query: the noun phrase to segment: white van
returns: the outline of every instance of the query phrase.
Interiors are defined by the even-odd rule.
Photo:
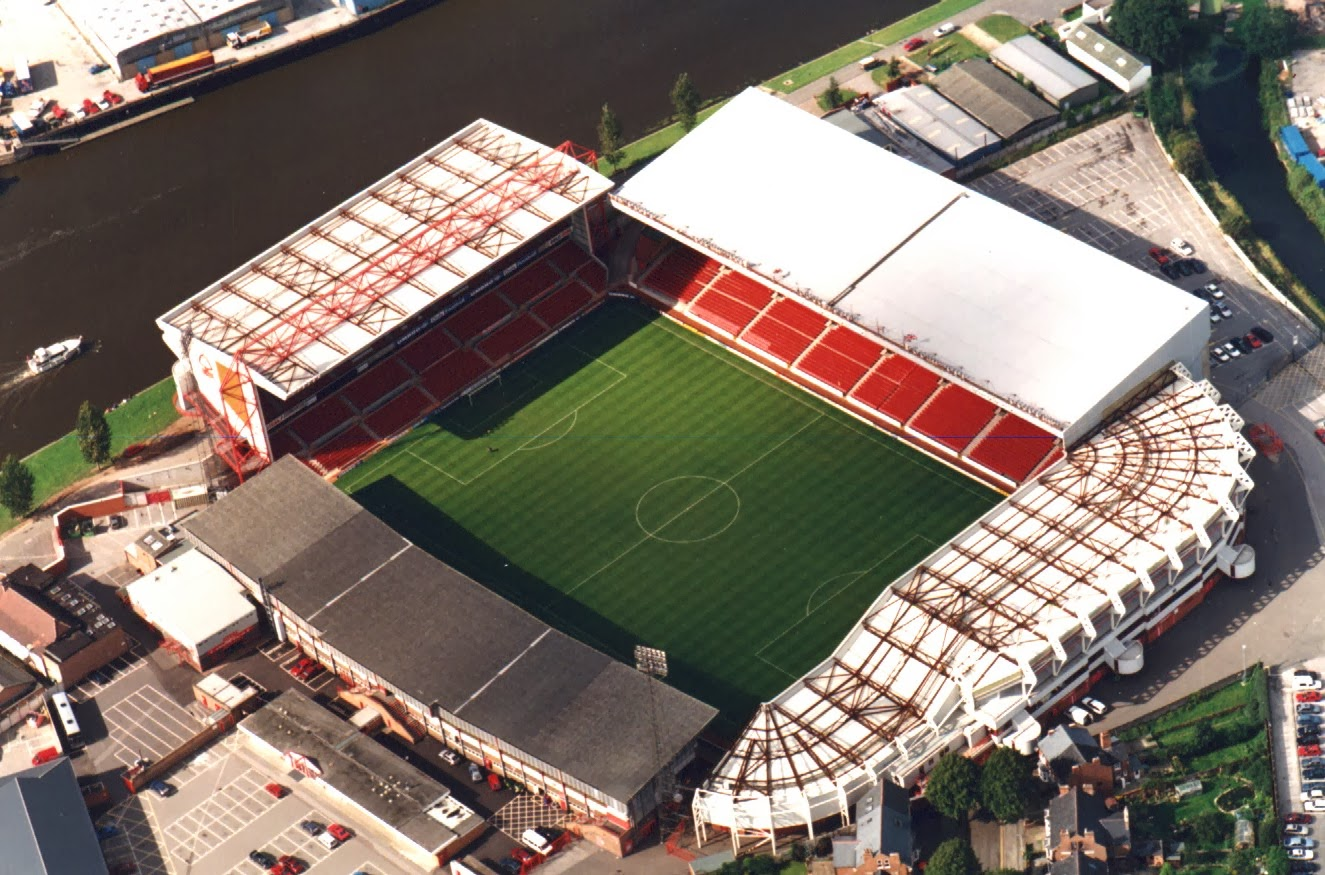
[[[1319,679],[1306,674],[1296,673],[1292,676],[1292,688],[1294,691],[1317,690],[1322,690],[1322,681]]]

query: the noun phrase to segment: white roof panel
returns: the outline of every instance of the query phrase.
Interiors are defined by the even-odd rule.
[[[255,381],[279,398],[286,398],[350,357],[403,321],[490,268],[493,264],[606,192],[613,183],[574,158],[481,119],[292,235],[157,320],[169,340],[187,334],[224,353],[242,356]]]
[[[740,94],[612,196],[621,208],[675,231],[694,245],[737,262],[772,285],[811,298],[852,316],[861,326],[909,348],[949,374],[1065,426],[1076,423],[1174,337],[1204,325],[1206,304],[1158,279],[1013,210],[828,125],[778,99],[752,89]],[[839,182],[824,179],[824,166],[852,169]]]
[[[256,607],[244,596],[240,583],[215,562],[197,550],[190,550],[128,586],[129,599],[150,622],[172,639],[194,647],[251,616],[257,623]]]
[[[1001,45],[990,54],[991,58],[1006,67],[1026,77],[1036,88],[1056,101],[1064,100],[1078,91],[1097,83],[1096,79],[1086,71],[1044,44],[1033,35],[1026,34]]]

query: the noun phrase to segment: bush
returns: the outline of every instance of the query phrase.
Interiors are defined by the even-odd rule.
[[[1146,100],[1153,126],[1163,141],[1168,141],[1173,132],[1183,127],[1183,102],[1176,75],[1171,73],[1151,80],[1150,87]]]
[[[1238,207],[1228,209],[1220,219],[1220,228],[1222,232],[1235,240],[1243,240],[1252,232],[1252,226],[1250,220],[1242,208]]]
[[[1190,179],[1203,179],[1207,174],[1207,164],[1203,148],[1198,138],[1194,135],[1186,132],[1175,134],[1172,142],[1171,151],[1176,169]]]
[[[1222,847],[1231,837],[1233,826],[1233,817],[1213,809],[1202,812],[1193,819],[1190,824],[1193,839],[1200,846],[1206,848],[1215,848]]]

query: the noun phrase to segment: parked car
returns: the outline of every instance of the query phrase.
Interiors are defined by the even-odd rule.
[[[1322,695],[1320,691],[1312,690],[1301,692],[1296,693],[1295,700],[1300,703],[1319,703],[1322,699]]]
[[[1079,703],[1097,717],[1101,717],[1109,710],[1108,706],[1098,700],[1091,697],[1083,697]]]
[[[297,679],[305,682],[317,672],[319,665],[316,661],[309,657],[305,656],[300,658],[288,668],[289,673]]]
[[[1315,840],[1308,837],[1297,835],[1299,836],[1290,836],[1283,839],[1283,846],[1286,848],[1311,848],[1315,847]]]
[[[1321,756],[1321,748],[1319,744],[1305,744],[1298,746],[1298,753],[1299,757],[1317,756]]]
[[[1212,325],[1221,321],[1222,317],[1213,304],[1210,307],[1210,321]]]
[[[1315,856],[1314,850],[1307,848],[1294,847],[1287,850],[1287,855],[1291,861],[1307,861],[1314,860]]]
[[[39,766],[57,759],[61,756],[60,751],[55,747],[48,747],[39,750],[31,759],[31,766]]]
[[[96,827],[96,832],[98,839],[103,841],[114,837],[119,834],[120,830],[115,826],[110,824],[107,824]]]
[[[344,842],[349,840],[353,837],[353,833],[347,828],[337,823],[333,823],[327,826],[326,832],[335,838],[339,842]]]
[[[1290,824],[1308,824],[1313,823],[1314,819],[1311,815],[1298,812],[1292,812],[1284,815],[1283,818],[1284,822]]]
[[[552,843],[535,828],[528,828],[521,834],[520,839],[526,846],[538,854],[547,855],[552,851]]]
[[[445,762],[451,765],[458,765],[461,761],[461,756],[455,751],[449,748],[443,748],[439,755],[440,758]]]
[[[277,865],[277,858],[273,855],[267,852],[255,849],[249,852],[248,859],[257,866],[264,869],[269,869]]]
[[[1176,263],[1179,271],[1183,277],[1187,277],[1192,276],[1196,271],[1191,259],[1181,259]]]
[[[1303,807],[1309,812],[1325,812],[1325,799],[1310,799],[1303,802]]]
[[[1216,283],[1211,282],[1201,288],[1210,299],[1219,300],[1224,298],[1225,294],[1221,287]]]
[[[1181,270],[1173,263],[1165,263],[1160,266],[1161,271],[1170,281],[1177,281],[1181,276]]]
[[[308,869],[307,864],[301,860],[290,855],[282,855],[277,862],[277,865],[268,870],[271,875],[300,875]]]
[[[117,530],[125,528],[127,525],[127,519],[121,515],[111,515],[109,522],[110,530]]]
[[[319,822],[311,820],[304,820],[299,823],[299,828],[310,836],[316,836],[324,830],[324,826]]]
[[[939,38],[955,32],[958,29],[954,22],[948,22],[943,24],[942,24],[933,31],[934,38]]]
[[[340,845],[340,841],[328,831],[322,831],[315,836],[315,840],[321,845],[328,850],[334,850]]]
[[[1222,347],[1213,347],[1211,350],[1211,356],[1219,363],[1227,363],[1231,357],[1225,352]]]
[[[1170,243],[1170,248],[1184,257],[1189,257],[1194,255],[1195,249],[1184,239],[1180,237],[1175,237]]]
[[[1306,713],[1298,713],[1296,716],[1298,725],[1309,725],[1318,726],[1325,722],[1325,719],[1316,714]]]
[[[171,796],[175,793],[175,789],[169,784],[164,781],[159,779],[151,781],[148,786],[151,791],[161,798],[166,798]]]
[[[1249,333],[1244,336],[1244,339],[1249,346],[1254,349],[1260,348],[1264,343],[1253,333]]]
[[[289,789],[278,783],[273,782],[265,785],[264,790],[277,799],[282,799],[289,793]]]
[[[1193,270],[1197,274],[1205,274],[1208,269],[1206,264],[1202,260],[1193,258],[1192,259],[1188,259],[1188,261]]]
[[[1310,836],[1310,830],[1305,824],[1289,823],[1284,826],[1284,836]]]
[[[468,767],[469,775],[472,781],[476,783],[484,780],[483,770],[476,763],[470,763]]]
[[[104,72],[111,68],[108,64],[99,62],[89,66],[88,70],[89,74],[94,75]]]
[[[1082,726],[1090,724],[1095,719],[1095,715],[1081,705],[1071,705],[1066,712],[1073,722]]]
[[[1149,256],[1160,266],[1167,265],[1170,261],[1170,257],[1172,253],[1165,249],[1160,247],[1151,247],[1148,251]]]
[[[1220,301],[1214,305],[1223,319],[1231,319],[1233,316],[1233,311],[1224,302]]]
[[[1253,350],[1253,349],[1244,337],[1239,336],[1232,339],[1232,343],[1245,355],[1249,355]]]
[[[1302,767],[1309,767],[1320,766],[1325,767],[1325,757],[1309,757],[1301,759],[1299,765]]]
[[[1223,349],[1232,357],[1236,358],[1241,356],[1241,351],[1233,342],[1225,342],[1223,345]]]
[[[523,871],[523,863],[509,856],[493,861],[494,868],[502,875],[520,875]]]
[[[1297,714],[1319,714],[1322,712],[1322,708],[1319,704],[1311,703],[1299,703],[1295,705]]]
[[[1321,780],[1325,780],[1325,768],[1313,768],[1311,769],[1306,769],[1301,772],[1301,776],[1303,780],[1317,781]]]
[[[923,38],[919,37],[912,37],[904,42],[903,47],[903,51],[909,53],[918,49],[925,45],[927,41]]]
[[[1256,326],[1251,329],[1251,332],[1257,336],[1262,342],[1267,344],[1274,342],[1274,335],[1266,329],[1260,326]]]
[[[1294,873],[1294,875],[1308,875],[1319,871],[1319,864],[1312,862],[1292,862],[1290,865],[1290,873]]]

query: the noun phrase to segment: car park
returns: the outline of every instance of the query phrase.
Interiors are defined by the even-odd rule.
[[[1107,705],[1100,701],[1091,697],[1083,697],[1079,703],[1097,717],[1102,717],[1109,710]]]
[[[445,762],[451,765],[458,765],[461,761],[461,756],[455,751],[449,748],[443,748],[439,755],[440,758]]]
[[[942,24],[934,30],[933,34],[935,38],[943,37],[956,31],[958,27],[952,22],[948,22],[943,24]]]
[[[277,865],[277,858],[273,855],[267,852],[255,849],[249,852],[248,859],[257,866],[263,869],[270,869]]]
[[[164,781],[158,779],[152,781],[148,786],[151,791],[161,798],[167,798],[174,794],[175,790],[172,786]]]

